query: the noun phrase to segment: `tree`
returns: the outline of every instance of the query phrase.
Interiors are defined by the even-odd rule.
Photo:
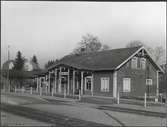
[[[33,56],[31,60],[32,62],[38,65],[38,61],[36,55],[33,55]]]
[[[45,65],[45,67],[46,69],[51,66],[57,62],[58,62],[57,58],[54,62],[54,60],[49,60]]]
[[[13,69],[16,70],[23,70],[24,68],[25,59],[26,58],[22,57],[22,53],[19,51],[18,51],[14,62],[14,66]]]
[[[90,34],[86,34],[85,36],[82,36],[82,40],[78,43],[78,47],[74,49],[75,50],[71,53],[74,54],[79,54],[84,53],[95,52],[103,50],[105,50],[109,49],[109,46],[105,45],[102,45],[101,41],[99,40],[97,36],[94,36]]]
[[[136,40],[129,42],[126,46],[127,48],[140,46],[144,46],[144,42],[143,44],[140,40]]]
[[[146,44],[139,40],[135,40],[130,42],[125,46],[128,48],[133,47],[144,46],[149,52],[152,57],[153,57],[153,52],[154,52],[153,48],[150,47],[146,45]]]
[[[160,65],[164,63],[165,61],[165,49],[163,47],[159,46],[155,48],[154,49],[150,47],[142,42],[137,40],[138,41],[132,41],[125,46],[127,47],[131,47],[144,46],[147,50],[155,62],[159,64]]]
[[[111,48],[111,47],[105,44],[103,45],[101,50],[103,51],[106,50],[110,50]]]
[[[23,71],[24,73],[24,68],[25,58],[23,57],[21,52],[19,51],[18,50],[16,57],[14,61],[14,65],[13,69],[9,71],[9,82],[11,82],[11,80],[12,80],[18,83],[19,86],[22,86],[24,81],[24,75]]]
[[[32,57],[31,61],[33,64],[33,70],[39,70],[40,69],[36,55],[32,55],[34,56]],[[35,65],[34,66],[34,64],[35,64]]]
[[[155,48],[154,51],[154,58],[155,62],[156,62],[160,65],[164,63],[165,63],[165,57],[166,59],[165,54],[165,49],[163,47],[159,46]]]

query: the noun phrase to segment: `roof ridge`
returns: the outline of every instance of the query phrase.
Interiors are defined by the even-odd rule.
[[[117,48],[108,50],[104,50],[100,51],[90,52],[78,54],[67,55],[60,59],[60,60],[66,57],[75,56],[79,56],[88,55],[96,53],[100,53],[107,52],[115,50],[120,50],[127,49],[140,48],[143,46],[136,46],[134,47],[129,47]]]

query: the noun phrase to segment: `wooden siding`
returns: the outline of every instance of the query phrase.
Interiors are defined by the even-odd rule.
[[[113,73],[111,72],[95,72],[94,75],[94,90],[93,88],[94,95],[105,96],[113,96]],[[101,78],[103,77],[109,77],[109,92],[102,92],[101,89]]]
[[[148,88],[146,88],[146,80],[147,78],[151,78],[153,83],[152,86],[149,86],[149,95],[151,96],[155,96],[156,94],[157,81],[156,74],[156,70],[149,60],[150,59],[146,59],[146,69],[148,66],[149,70],[149,71],[145,69],[145,70],[139,68],[137,69],[132,69],[131,66],[131,60],[127,61],[129,62],[123,66],[118,70],[117,77],[117,85],[120,92],[120,96],[125,96],[140,97],[144,96],[145,91],[146,92],[148,93]],[[131,92],[123,92],[123,78],[131,78]],[[125,66],[128,64],[129,64],[129,66]]]

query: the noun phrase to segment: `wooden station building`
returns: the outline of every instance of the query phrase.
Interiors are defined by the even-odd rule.
[[[42,82],[44,83],[46,88],[46,92],[50,93],[52,92],[55,94],[60,94],[75,95],[80,91],[81,95],[104,96],[117,97],[119,91],[120,96],[143,97],[145,92],[150,96],[155,97],[159,95],[159,73],[162,73],[163,71],[160,66],[156,64],[149,54],[147,50],[143,47],[135,47],[131,48],[125,48],[102,51],[90,53],[86,53],[66,56],[61,59],[56,63],[43,72],[37,75],[36,76],[37,88],[37,92],[41,86]]]

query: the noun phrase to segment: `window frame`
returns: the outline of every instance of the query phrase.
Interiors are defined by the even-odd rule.
[[[140,68],[144,70],[146,69],[146,58],[140,58]],[[144,69],[143,66],[143,61],[144,63]]]
[[[127,78],[123,78],[123,88],[123,92],[131,92],[131,78]],[[129,84],[128,88],[124,86],[128,84],[124,84],[126,83],[124,81],[127,80],[128,79],[129,83],[128,86]]]
[[[131,68],[133,69],[137,69],[138,67],[138,57],[134,56],[131,60]]]
[[[109,82],[110,78],[108,77],[102,77],[100,78],[101,80],[101,87],[100,88],[101,92],[109,92]],[[102,80],[103,82],[105,84],[102,84]],[[107,81],[107,82],[106,83],[106,81]],[[103,87],[102,88],[102,86],[103,86]]]
[[[147,78],[146,81],[146,85],[148,86],[152,86],[153,84],[153,82],[151,78]],[[148,84],[148,81],[152,81],[150,82]]]

